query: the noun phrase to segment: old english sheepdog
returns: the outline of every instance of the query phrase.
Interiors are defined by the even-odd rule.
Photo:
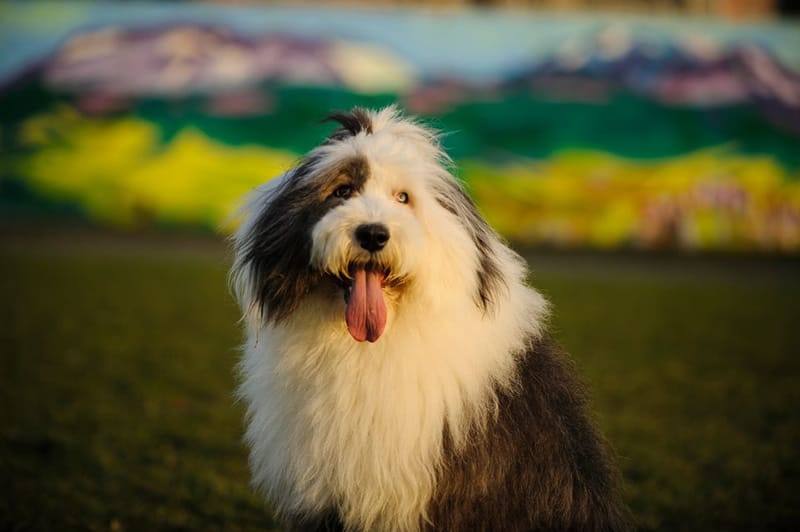
[[[450,164],[433,131],[389,108],[374,112],[358,108],[331,116],[340,126],[293,169],[254,191],[244,206],[242,222],[234,237],[235,259],[230,278],[242,309],[246,332],[239,393],[247,405],[247,433],[253,481],[290,529],[371,531],[618,530],[626,528],[625,511],[618,496],[617,475],[606,447],[587,416],[585,395],[566,357],[546,334],[547,301],[526,284],[526,265],[490,228],[449,169]]]

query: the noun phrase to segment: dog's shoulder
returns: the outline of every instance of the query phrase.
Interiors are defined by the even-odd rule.
[[[617,475],[609,451],[588,417],[585,391],[574,370],[572,361],[551,338],[545,336],[529,342],[527,351],[518,357],[517,378],[513,385],[498,390],[497,412],[482,425],[476,425],[465,447],[457,450],[448,444],[438,480],[436,493],[428,509],[429,526],[433,530],[492,530],[501,522],[503,530],[627,530],[627,518],[619,496]]]

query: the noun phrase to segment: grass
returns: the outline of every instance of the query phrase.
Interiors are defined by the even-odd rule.
[[[242,410],[232,399],[239,333],[236,308],[226,289],[227,260],[221,246],[171,237],[123,237],[48,231],[15,237],[0,233],[0,420],[0,528],[16,530],[153,530],[190,529],[262,530],[276,527],[263,503],[249,490],[245,451],[240,441]],[[800,280],[796,261],[650,258],[533,254],[534,282],[555,303],[554,329],[561,342],[572,352],[591,390],[598,421],[620,456],[628,501],[642,530],[788,530],[800,522],[800,332]]]

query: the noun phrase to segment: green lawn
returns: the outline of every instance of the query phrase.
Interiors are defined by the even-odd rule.
[[[78,232],[36,233],[13,237],[9,231],[0,234],[0,474],[0,529],[23,530],[98,529],[112,530],[221,529],[268,529],[275,526],[263,504],[249,489],[245,453],[240,441],[242,409],[232,398],[239,333],[236,308],[226,288],[227,259],[223,247],[214,242],[180,237],[95,235]],[[574,355],[591,389],[598,420],[619,454],[628,499],[641,529],[676,530],[790,529],[800,524],[800,277],[798,261],[650,258],[571,254],[566,256],[537,253],[532,256],[533,282],[553,300],[555,334]]]

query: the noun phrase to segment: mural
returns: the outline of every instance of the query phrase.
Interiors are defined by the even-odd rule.
[[[442,142],[483,212],[504,235],[521,244],[610,248],[711,249],[797,253],[800,247],[800,25],[775,21],[743,26],[707,21],[507,11],[300,8],[196,5],[35,3],[0,5],[0,216],[70,215],[117,226],[191,227],[227,231],[237,199],[249,188],[281,172],[322,139],[331,127],[319,121],[332,110],[358,105],[376,107],[396,102],[435,127],[448,131]]]

